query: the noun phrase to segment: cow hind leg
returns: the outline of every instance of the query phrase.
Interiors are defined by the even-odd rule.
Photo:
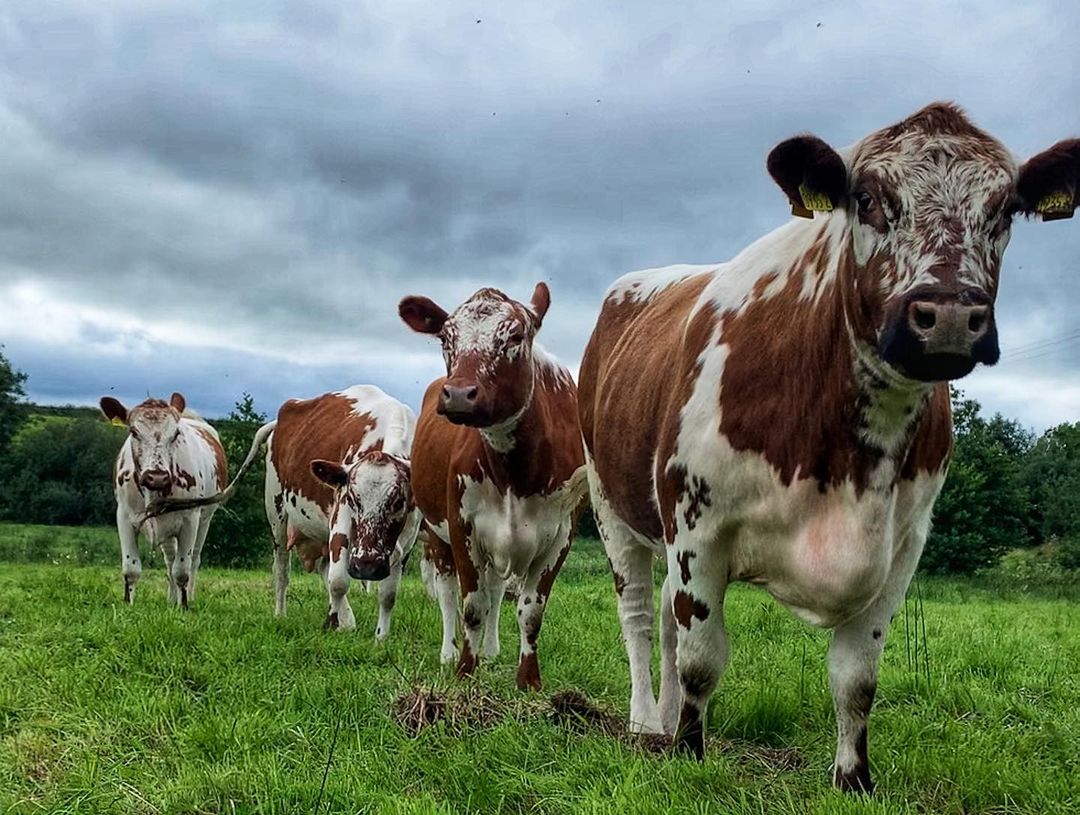
[[[497,657],[500,651],[499,632],[499,624],[503,597],[505,592],[506,580],[498,576],[493,569],[488,568],[485,573],[486,579],[482,588],[488,595],[488,613],[485,624],[482,657],[489,659]]]
[[[669,548],[668,584],[676,637],[676,655],[675,666],[682,695],[681,706],[674,742],[677,748],[692,754],[700,760],[704,758],[704,719],[708,704],[726,665],[728,653],[728,639],[724,624],[723,605],[726,588],[726,565],[718,563],[705,564],[693,559],[682,560],[689,563],[684,569],[680,565],[678,542]]]
[[[118,517],[118,530],[121,547],[122,575],[124,590],[124,602],[130,604],[134,602],[135,588],[142,574],[142,566],[138,546],[138,529],[122,518]]]
[[[672,604],[672,590],[670,573],[663,585],[661,597],[661,629],[660,634],[661,656],[661,685],[659,705],[660,719],[663,732],[668,735],[674,735],[678,723],[682,701],[682,695],[676,665],[677,639],[677,630]]]
[[[377,640],[384,641],[389,635],[391,627],[392,612],[396,602],[396,597],[404,565],[403,558],[396,556],[392,559],[389,575],[378,584],[379,613],[375,636]]]
[[[174,536],[163,540],[160,545],[166,570],[167,584],[167,599],[170,604],[179,604],[179,593],[174,574],[174,567],[177,554],[177,540]]]

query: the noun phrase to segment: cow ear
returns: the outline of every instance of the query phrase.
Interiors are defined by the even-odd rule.
[[[320,459],[316,459],[311,461],[310,465],[311,471],[315,477],[324,483],[333,487],[342,487],[346,485],[348,481],[348,475],[346,469],[338,462],[334,462]]]
[[[430,334],[436,334],[441,330],[448,316],[446,311],[427,297],[409,296],[400,301],[398,309],[400,318],[416,332]]]
[[[176,411],[182,415],[186,408],[186,401],[184,396],[178,392],[172,392],[170,399],[170,404]]]
[[[531,298],[530,305],[531,310],[536,319],[536,328],[539,329],[550,305],[550,291],[548,285],[542,281],[537,283]]]
[[[1040,215],[1044,221],[1071,218],[1080,201],[1080,139],[1070,139],[1058,143],[1028,160],[1019,170],[1017,188],[1020,201],[1020,211],[1029,215]]]
[[[107,396],[100,399],[100,408],[104,416],[114,423],[125,425],[127,424],[127,410],[123,404],[118,400],[112,397]]]
[[[792,213],[798,217],[812,218],[815,211],[828,212],[841,205],[847,190],[847,170],[842,158],[824,141],[812,135],[800,135],[782,142],[772,149],[767,160],[768,172],[788,197],[792,207]]]

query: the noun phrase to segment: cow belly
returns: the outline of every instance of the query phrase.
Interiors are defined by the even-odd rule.
[[[832,627],[862,610],[875,599],[888,577],[894,551],[893,501],[891,497],[867,493],[857,500],[850,485],[831,491],[822,496],[815,485],[804,482],[791,491],[803,493],[784,513],[775,512],[771,518],[791,518],[789,523],[764,525],[752,522],[743,525],[736,540],[733,576],[763,586],[780,602],[802,619],[816,626]]]
[[[488,561],[500,576],[526,575],[534,561],[548,552],[551,547],[567,537],[571,510],[563,506],[560,493],[544,496],[517,497],[511,493],[501,494],[490,481],[467,482],[461,498],[462,518],[472,526],[472,545],[479,548],[482,559]]]

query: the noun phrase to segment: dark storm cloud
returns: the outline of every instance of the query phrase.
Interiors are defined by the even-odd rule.
[[[525,299],[538,278],[551,281],[554,301],[542,338],[561,357],[576,364],[605,285],[627,270],[671,263],[720,261],[788,217],[785,202],[763,171],[768,147],[793,132],[813,131],[840,147],[936,98],[954,98],[1021,156],[1080,131],[1080,75],[1071,39],[1080,15],[1074,5],[1000,3],[974,11],[936,3],[860,5],[858,13],[782,3],[593,6],[575,3],[532,5],[184,2],[180,3],[11,3],[0,14],[0,295],[57,315],[94,311],[72,332],[12,319],[7,351],[30,375],[35,396],[82,401],[95,398],[106,381],[133,392],[186,386],[192,403],[227,407],[246,382],[265,408],[282,397],[363,381],[385,382],[416,405],[422,378],[439,368],[435,348],[400,325],[393,305],[404,293],[425,293],[451,307],[481,285],[496,284]],[[1007,258],[1000,304],[1004,347],[1065,334],[1075,323],[1071,304],[1080,301],[1080,242],[1073,222],[1018,225]],[[1062,394],[1079,363],[1068,345],[1056,368],[1022,360],[970,379],[970,390],[989,403],[1043,424],[1080,408],[1080,396],[1034,411],[1017,396],[1031,375]],[[94,332],[124,335],[110,344]]]

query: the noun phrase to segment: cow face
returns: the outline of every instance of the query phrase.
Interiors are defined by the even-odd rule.
[[[389,575],[391,558],[398,540],[413,510],[409,462],[376,450],[366,454],[348,464],[317,459],[311,462],[311,470],[316,477],[336,490],[331,512],[330,549],[331,559],[348,556],[347,571],[353,579],[382,580]]]
[[[858,341],[907,378],[929,382],[951,380],[967,375],[978,363],[993,364],[1000,358],[994,311],[1002,255],[1008,243],[1015,213],[1040,214],[1046,219],[1071,216],[1077,202],[1080,141],[1062,142],[1018,168],[1009,153],[1000,143],[973,125],[957,107],[938,102],[893,126],[874,133],[841,155],[814,136],[800,136],[780,144],[770,153],[767,169],[791,200],[795,214],[812,217],[810,210],[831,211],[845,222],[847,262],[840,265],[846,316]]]
[[[149,399],[129,410],[120,402],[112,397],[103,397],[100,402],[101,411],[109,420],[127,425],[137,482],[140,487],[155,493],[166,494],[170,491],[173,483],[173,474],[176,470],[174,459],[178,446],[182,441],[180,430],[180,419],[186,407],[185,398],[179,393],[173,393],[168,403],[157,399]]]
[[[436,335],[441,340],[447,373],[437,410],[451,422],[482,428],[504,423],[521,414],[531,401],[533,386],[532,343],[551,301],[547,285],[541,282],[535,287],[530,306],[514,301],[498,290],[489,288],[481,289],[449,315],[431,300],[421,297],[406,297],[399,305],[399,315],[414,331]]]

